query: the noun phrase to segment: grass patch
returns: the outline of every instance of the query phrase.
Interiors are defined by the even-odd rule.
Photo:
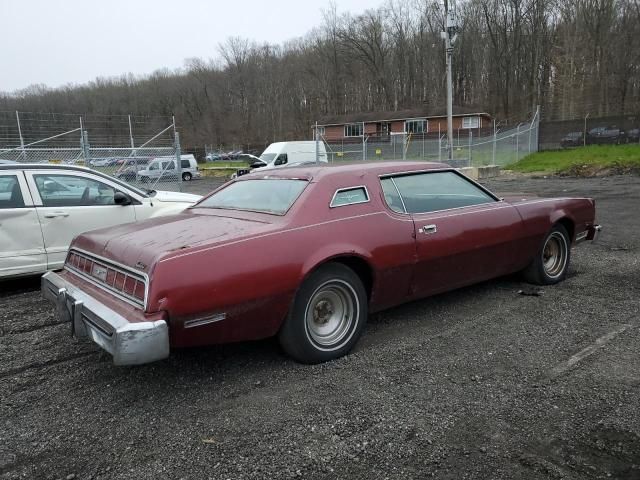
[[[228,178],[239,169],[244,169],[249,167],[249,163],[242,161],[216,161],[212,162],[208,162],[205,164],[199,164],[199,169],[202,175],[206,177],[215,177]]]
[[[507,169],[525,173],[542,173],[584,175],[591,175],[606,170],[610,170],[615,173],[623,173],[631,171],[640,171],[640,145],[600,145],[598,146],[588,146],[565,150],[538,152],[527,156],[517,162],[506,166]]]
[[[200,169],[205,169],[213,167],[219,167],[217,168],[223,167],[234,168],[245,168],[250,164],[244,161],[213,161],[199,164]]]

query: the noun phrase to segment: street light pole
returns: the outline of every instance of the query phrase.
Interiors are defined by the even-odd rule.
[[[457,27],[453,11],[449,10],[449,0],[444,0],[445,16],[445,31],[441,32],[441,36],[445,43],[447,78],[447,123],[448,143],[447,148],[449,161],[451,161],[453,156],[453,133],[452,106],[453,102],[452,73],[452,61],[453,45],[457,37]]]

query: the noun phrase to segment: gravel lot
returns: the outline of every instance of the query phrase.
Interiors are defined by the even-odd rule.
[[[346,358],[319,366],[300,366],[284,356],[274,340],[174,352],[167,361],[135,368],[117,368],[92,344],[69,339],[69,325],[56,323],[51,306],[41,299],[37,279],[0,284],[0,478],[121,479],[227,478],[392,479],[425,478],[640,479],[640,221],[640,180],[621,176],[594,179],[505,177],[487,183],[496,193],[535,192],[545,195],[593,196],[597,199],[598,219],[605,228],[599,242],[575,248],[568,280],[557,286],[532,289],[517,278],[504,278],[396,308],[371,317],[359,346]],[[212,188],[211,179],[189,184],[189,190],[202,192]],[[517,294],[523,287],[540,296]]]

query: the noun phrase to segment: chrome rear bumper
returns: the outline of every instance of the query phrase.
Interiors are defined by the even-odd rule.
[[[592,225],[582,232],[576,235],[575,244],[578,244],[586,240],[591,241],[596,241],[602,229],[602,225]]]
[[[167,323],[163,320],[140,322],[130,322],[120,314],[84,292],[54,272],[48,272],[42,276],[41,285],[43,296],[56,304],[57,315],[60,320],[70,321],[72,334],[79,338],[88,337],[105,350],[112,354],[115,365],[134,365],[152,362],[168,357],[169,353],[169,337]]]

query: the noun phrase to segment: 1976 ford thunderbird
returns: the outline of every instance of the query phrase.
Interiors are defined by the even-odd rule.
[[[70,321],[77,337],[87,336],[113,355],[115,365],[140,364],[168,357],[171,348],[258,339],[277,335],[285,351],[300,362],[315,363],[345,355],[360,337],[369,312],[521,270],[527,280],[539,284],[553,284],[565,279],[572,245],[584,240],[593,240],[600,229],[594,222],[595,202],[586,198],[500,198],[444,164],[413,162],[300,167],[250,174],[228,183],[180,214],[86,233],[74,239],[62,272],[45,274],[42,281],[43,295],[56,302],[58,315]]]

